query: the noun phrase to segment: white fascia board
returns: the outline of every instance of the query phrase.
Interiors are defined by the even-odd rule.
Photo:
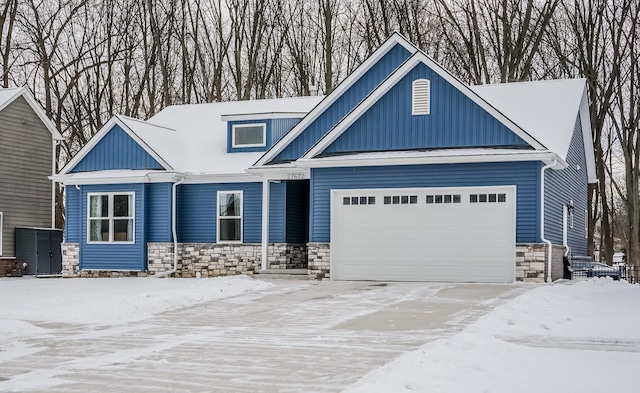
[[[21,87],[16,89],[16,93],[9,99],[4,102],[0,107],[0,112],[19,97],[22,96],[27,102],[51,134],[53,140],[60,141],[64,140],[63,136],[62,136],[53,123],[47,116],[42,107],[35,99],[25,87]]]
[[[254,164],[254,167],[264,165],[276,157],[281,152],[316,119],[340,97],[375,64],[397,44],[401,45],[412,54],[416,53],[418,49],[398,33],[395,33],[375,51],[357,68],[314,108],[293,128],[286,134]]]
[[[512,153],[486,154],[466,155],[435,155],[431,154],[419,155],[389,155],[388,157],[378,156],[365,157],[355,156],[340,156],[310,159],[300,159],[294,162],[299,168],[320,168],[339,167],[362,166],[384,166],[407,165],[436,164],[476,163],[485,162],[506,162],[529,161],[541,161],[547,164],[553,163],[555,158],[556,165],[553,169],[559,170],[568,167],[566,161],[559,157],[556,153],[546,151],[544,152]]]
[[[346,116],[328,133],[322,138],[301,158],[305,159],[312,158],[321,153],[381,98],[386,93],[414,68],[421,63],[430,68],[440,76],[455,87],[473,101],[525,141],[536,150],[547,150],[544,146],[520,127],[491,105],[479,95],[472,91],[469,87],[447,71],[422,52],[417,52],[392,74],[380,85],[363,101]]]
[[[63,184],[64,186],[71,185],[84,185],[107,184],[121,184],[144,183],[156,183],[173,182],[177,179],[186,175],[175,172],[162,172],[136,171],[129,174],[124,174],[120,172],[111,176],[105,176],[100,172],[102,176],[93,177],[74,174],[64,175],[54,175],[47,177],[51,180]]]
[[[586,82],[579,110],[579,115],[583,135],[583,139],[588,179],[588,183],[598,183],[595,162],[594,143],[593,141],[591,125]]]
[[[302,168],[297,166],[293,163],[287,163],[287,164],[263,166],[261,167],[253,167],[246,169],[247,172],[257,176],[261,176],[263,179],[278,180],[306,180],[310,179],[310,168]]]
[[[267,112],[263,113],[237,114],[221,115],[221,121],[234,121],[257,120],[284,119],[297,118],[302,118],[307,115],[307,112]]]
[[[173,168],[169,165],[152,149],[145,143],[115,114],[81,149],[59,172],[60,176],[68,173],[97,145],[116,124],[118,125],[148,153],[162,165],[167,170],[173,170]]]

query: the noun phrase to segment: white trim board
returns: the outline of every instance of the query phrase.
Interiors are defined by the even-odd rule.
[[[167,128],[144,122],[140,120],[117,115],[114,115],[85,145],[67,164],[63,169],[59,171],[59,175],[64,175],[70,172],[82,159],[86,157],[91,150],[108,134],[115,125],[119,126],[137,143],[159,163],[163,166],[165,170],[172,170],[174,169],[135,133],[123,120],[124,119],[142,122],[149,125],[163,128]]]
[[[254,167],[264,165],[271,161],[281,152],[315,120],[374,65],[397,44],[401,45],[412,54],[416,53],[418,49],[398,33],[395,33],[386,41],[328,95],[315,107],[293,128],[263,155],[254,165]]]
[[[487,112],[525,141],[536,150],[548,150],[543,145],[519,126],[504,115],[480,96],[422,52],[417,52],[393,73],[369,95],[323,137],[306,153],[301,158],[306,159],[314,158],[328,147],[358,119],[414,68],[420,64],[427,66]]]
[[[580,103],[579,114],[582,130],[587,174],[588,176],[588,183],[598,183],[595,164],[595,159],[594,146],[591,127],[589,108],[586,84],[585,89]]]

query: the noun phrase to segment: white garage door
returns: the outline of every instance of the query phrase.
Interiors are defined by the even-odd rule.
[[[515,186],[497,187],[333,190],[331,196],[331,277],[336,280],[483,282],[514,282],[515,273]]]

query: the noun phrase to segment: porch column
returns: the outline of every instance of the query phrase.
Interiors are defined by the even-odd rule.
[[[269,201],[270,197],[269,178],[265,175],[262,183],[263,187],[262,194],[262,241],[261,247],[262,246],[261,252],[262,256],[261,263],[261,269],[266,271],[267,267],[268,256],[269,228]]]

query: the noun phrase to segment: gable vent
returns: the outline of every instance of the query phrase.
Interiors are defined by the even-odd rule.
[[[426,79],[418,79],[413,82],[412,110],[412,115],[430,115],[430,81]]]

